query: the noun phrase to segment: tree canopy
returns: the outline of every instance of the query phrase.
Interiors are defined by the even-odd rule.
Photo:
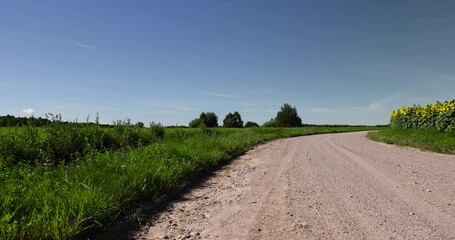
[[[200,114],[200,119],[205,126],[210,128],[213,127],[218,127],[218,118],[216,114],[212,112],[208,112],[204,113],[204,112]]]
[[[223,126],[229,128],[242,128],[243,126],[243,122],[241,118],[241,116],[237,111],[232,114],[233,113],[228,113],[223,121]]]
[[[280,111],[278,112],[276,117],[275,120],[278,127],[301,127],[302,125],[302,121],[297,112],[296,108],[286,103],[282,106]]]
[[[303,126],[301,118],[298,115],[296,108],[286,103],[281,108],[279,112],[278,110],[276,117],[271,119],[271,120],[264,123],[263,126],[266,127],[301,127]]]
[[[189,127],[192,128],[196,128],[201,126],[202,125],[202,121],[198,118],[194,119],[189,122]]]
[[[190,121],[189,126],[193,128],[203,126],[211,128],[214,127],[218,127],[218,118],[215,113],[211,112],[202,112],[199,117]]]
[[[11,115],[8,115],[4,116],[0,116],[0,127],[7,127],[24,126],[28,125],[37,126],[37,127],[46,125],[50,123],[51,123],[51,121],[40,117],[38,118],[33,117],[33,116],[28,118],[26,117],[16,117]]]
[[[255,127],[259,127],[259,124],[255,122],[253,122],[249,121],[245,123],[245,127],[248,128]]]

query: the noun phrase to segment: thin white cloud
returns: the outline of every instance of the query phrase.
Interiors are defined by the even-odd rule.
[[[386,105],[399,99],[407,93],[399,92],[387,96],[382,99],[376,101],[368,105],[369,106],[365,109],[368,110],[378,110],[384,108]]]
[[[278,110],[274,108],[246,108],[242,110],[242,112],[249,113],[276,113],[280,110],[278,108]]]
[[[53,106],[54,109],[62,110],[66,110],[68,108],[65,106]]]
[[[309,111],[315,113],[334,113],[338,112],[337,110],[329,108],[317,107],[313,107],[312,109],[311,107]]]
[[[241,105],[248,107],[253,107],[251,108],[255,107],[259,107],[260,105],[261,104],[253,103],[241,103]]]
[[[26,109],[22,110],[22,112],[29,115],[34,115],[32,114],[36,113],[36,110],[31,108]]]
[[[269,113],[274,113],[279,112],[275,109],[271,108],[264,110],[264,112]]]
[[[254,108],[248,108],[243,110],[245,112],[258,112],[261,110]]]
[[[442,72],[427,72],[419,76],[422,80],[420,91],[425,91],[425,95],[442,100],[447,100],[447,98],[453,98],[453,90],[455,87],[455,75]]]
[[[239,98],[239,96],[233,95],[224,94],[213,92],[209,92],[211,93],[207,93],[207,95],[219,97],[228,98]]]
[[[186,107],[181,107],[177,110],[182,111],[187,111],[185,112],[190,111],[194,110],[194,108]]]
[[[96,52],[98,51],[95,47],[82,43],[71,40],[65,40],[66,42],[78,47],[86,49],[92,51]]]
[[[160,115],[170,115],[175,114],[178,112],[171,110],[162,110],[164,111],[159,111],[155,112],[155,114]]]
[[[338,110],[341,111],[346,111],[365,112],[370,112],[384,110],[392,103],[403,98],[403,96],[404,96],[410,93],[404,92],[396,92],[383,98],[373,102],[366,106],[361,107],[357,107],[343,108]]]
[[[424,105],[432,103],[439,100],[440,101],[442,100],[437,98],[423,97],[416,97],[414,98],[409,99],[416,104],[419,104]]]
[[[455,81],[455,75],[453,75],[441,72],[431,72],[427,71],[421,78],[425,80],[429,83],[434,85],[435,83],[435,81],[439,83],[454,83]]]

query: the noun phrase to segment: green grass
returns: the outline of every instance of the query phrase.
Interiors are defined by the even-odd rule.
[[[32,165],[38,164],[55,165],[63,162],[67,163],[78,159],[91,152],[101,152],[131,147],[133,148],[149,144],[159,138],[154,135],[157,130],[153,128],[142,129],[128,124],[117,124],[113,127],[109,128],[103,128],[98,125],[87,125],[67,123],[53,123],[40,128],[29,126],[0,128],[0,162],[10,165],[14,165],[20,163],[24,163]]]
[[[159,201],[168,193],[184,188],[205,174],[228,162],[232,157],[244,153],[254,145],[272,139],[313,134],[367,130],[376,129],[368,127],[306,127],[285,129],[279,128],[227,129],[167,129],[165,137],[161,140],[153,141],[148,145],[135,148],[124,148],[102,152],[91,152],[67,164],[63,162],[51,168],[41,165],[28,165],[20,161],[13,166],[0,162],[0,239],[70,239],[106,226],[140,200]]]
[[[367,137],[372,140],[386,143],[413,147],[426,150],[442,153],[455,154],[455,133],[447,132],[440,132],[435,130],[427,129],[394,129],[390,128],[376,132],[370,132]]]

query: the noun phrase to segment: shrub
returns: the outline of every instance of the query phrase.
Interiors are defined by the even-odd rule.
[[[194,119],[189,122],[189,127],[192,128],[196,128],[202,125],[202,121],[198,118]]]
[[[278,127],[278,122],[274,119],[272,119],[264,123],[263,124],[262,126],[265,127]]]
[[[144,126],[145,126],[143,122],[137,122],[135,125],[140,128],[144,128]]]
[[[165,134],[165,130],[164,126],[159,123],[152,122],[151,124],[150,122],[150,126],[152,133],[153,136],[158,139],[163,139]]]
[[[248,121],[245,125],[246,128],[259,127],[259,125],[255,122]]]

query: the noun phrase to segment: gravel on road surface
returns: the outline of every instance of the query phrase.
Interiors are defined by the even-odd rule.
[[[134,235],[134,239],[455,239],[455,156],[438,154],[412,149],[376,143],[368,140],[364,132],[307,136],[277,140],[256,147],[220,170],[202,185],[184,195],[182,199],[172,203],[152,221]]]

